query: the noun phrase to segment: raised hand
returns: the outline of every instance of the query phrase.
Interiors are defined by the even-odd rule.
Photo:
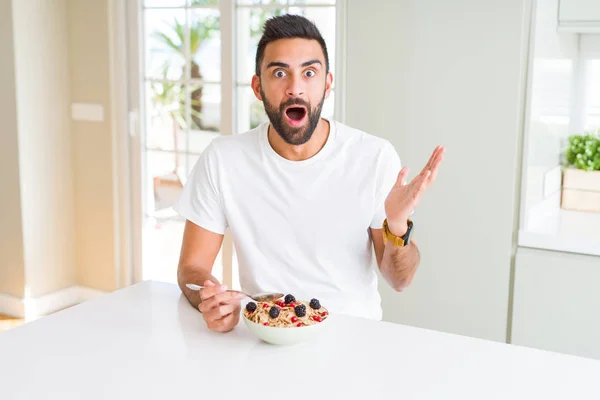
[[[398,175],[397,181],[385,200],[385,210],[389,228],[392,233],[397,236],[402,236],[406,233],[408,219],[413,210],[415,209],[427,188],[432,184],[435,179],[445,151],[444,146],[437,146],[426,165],[418,175],[413,178],[411,182],[407,184],[405,181],[409,171],[409,167],[403,167]]]

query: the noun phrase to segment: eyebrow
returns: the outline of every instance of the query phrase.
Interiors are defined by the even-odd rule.
[[[278,62],[274,61],[269,63],[266,68],[268,69],[273,67],[290,68],[289,64],[284,63],[282,62]],[[312,59],[314,60],[307,61],[301,64],[301,67],[306,67],[311,65],[316,64],[322,65],[321,61],[317,59]]]

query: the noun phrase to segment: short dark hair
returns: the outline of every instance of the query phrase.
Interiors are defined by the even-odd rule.
[[[327,47],[325,41],[316,25],[305,17],[298,15],[287,14],[270,18],[264,25],[263,34],[258,44],[256,56],[255,72],[257,76],[260,76],[260,70],[267,44],[280,39],[293,38],[299,38],[312,40],[316,40],[320,45],[323,51],[325,60],[326,72],[329,72],[329,61]]]

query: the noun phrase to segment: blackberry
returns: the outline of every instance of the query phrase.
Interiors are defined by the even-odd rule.
[[[320,303],[318,299],[313,298],[310,302],[310,307],[315,310],[317,310],[321,308],[321,307]]]
[[[297,305],[294,309],[295,313],[297,317],[304,317],[306,314],[306,306],[303,304],[299,305]]]
[[[279,308],[275,306],[272,306],[269,312],[270,317],[273,318],[273,319],[278,317],[280,313]]]
[[[250,302],[246,304],[246,310],[251,313],[257,310],[257,304],[253,302]]]
[[[294,296],[290,294],[289,294],[285,296],[285,303],[288,304],[294,302],[296,302],[296,300]]]

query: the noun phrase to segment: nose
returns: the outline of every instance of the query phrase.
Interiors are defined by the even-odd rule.
[[[289,97],[301,97],[305,92],[304,83],[302,79],[298,77],[293,76],[289,81],[289,84],[287,88],[286,93]]]

